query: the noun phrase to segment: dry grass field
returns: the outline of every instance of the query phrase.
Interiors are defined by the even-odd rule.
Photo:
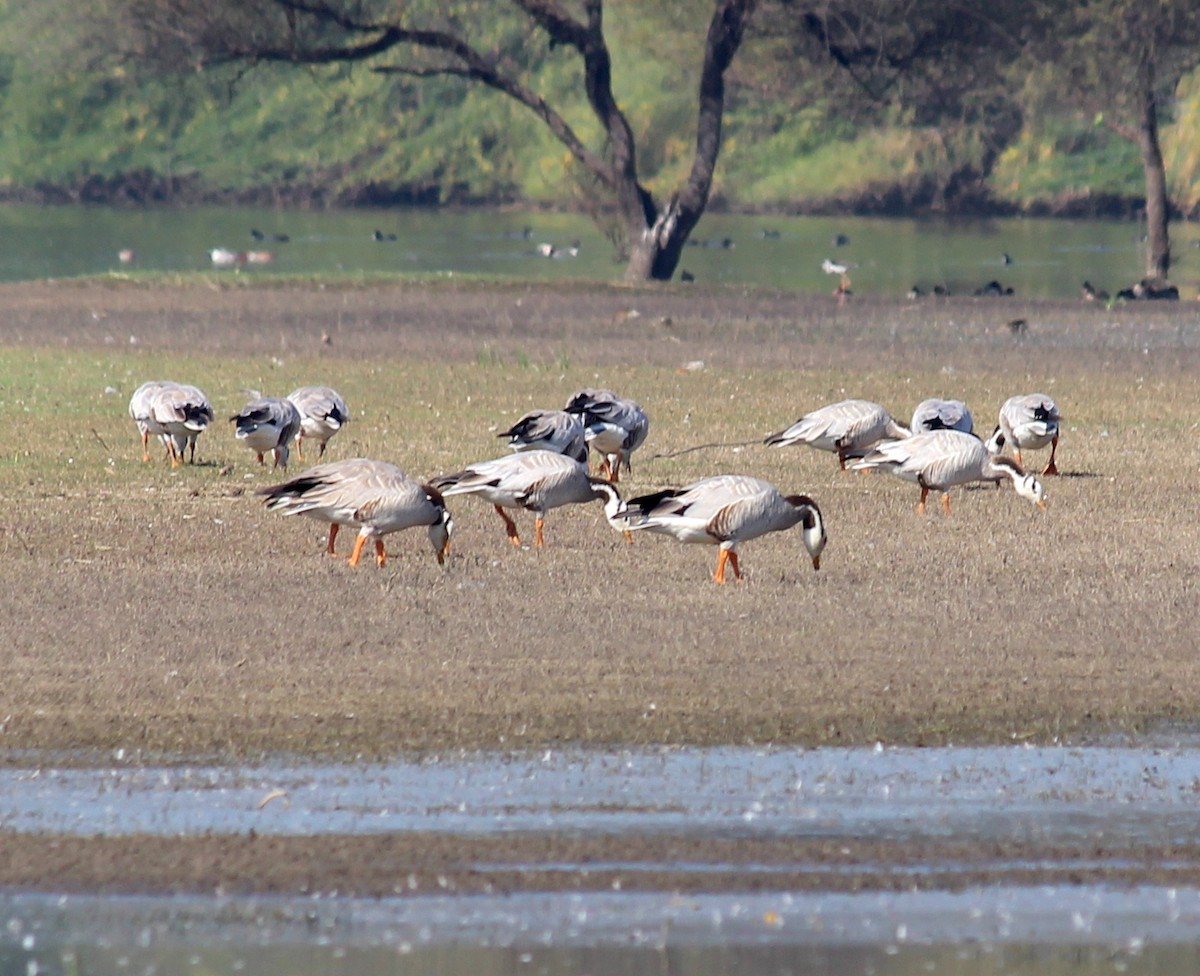
[[[0,494],[0,633],[7,661],[0,699],[0,741],[10,762],[28,748],[161,759],[184,756],[225,761],[281,752],[341,758],[416,749],[544,747],[548,744],[982,742],[1075,740],[1195,720],[1200,700],[1196,485],[1200,308],[1184,303],[1115,308],[975,299],[835,305],[827,296],[698,288],[552,287],[441,282],[346,288],[298,283],[240,287],[212,277],[168,287],[118,281],[0,286]],[[819,573],[811,570],[796,532],[765,537],[743,547],[744,584],[711,584],[715,550],[642,534],[629,546],[604,523],[599,504],[551,512],[545,550],[511,549],[488,504],[455,498],[453,556],[440,569],[421,530],[389,537],[389,565],[352,568],[322,555],[324,526],[266,512],[253,490],[281,476],[257,468],[226,422],[253,389],[281,395],[305,383],[331,383],[349,399],[354,421],[331,443],[329,457],[380,456],[423,478],[506,452],[495,434],[533,406],[560,407],[578,386],[608,385],[642,402],[653,421],[624,491],[645,491],[724,471],[751,474],[814,497],[824,512],[830,539]],[[989,433],[999,404],[1013,392],[1051,393],[1067,417],[1046,513],[1004,488],[955,491],[953,516],[915,514],[916,488],[886,476],[840,472],[830,454],[763,447],[760,438],[818,405],[851,396],[875,399],[903,418],[928,394],[965,398]],[[192,467],[143,462],[126,402],[138,382],[162,376],[201,385],[219,414]]]
[[[0,286],[0,640],[6,667],[0,690],[0,758],[11,764],[163,761],[232,762],[274,756],[377,759],[412,749],[514,749],[580,745],[1074,742],[1196,723],[1200,694],[1196,500],[1200,309],[1190,304],[1115,308],[993,300],[834,303],[828,296],[697,288],[535,287],[442,281],[358,288],[200,278],[170,287],[114,281]],[[495,434],[533,406],[559,407],[581,385],[608,385],[642,402],[653,423],[624,491],[644,491],[724,471],[754,474],[817,499],[831,539],[815,573],[794,530],[745,545],[742,585],[713,585],[714,550],[641,535],[628,546],[593,505],[550,513],[545,550],[511,549],[489,505],[455,498],[453,556],[439,569],[420,530],[389,538],[389,565],[351,567],[323,556],[323,525],[267,513],[253,491],[281,476],[257,468],[226,422],[254,389],[280,395],[309,382],[335,385],[349,399],[354,420],[331,444],[330,457],[377,456],[426,477],[505,452]],[[79,890],[313,891],[388,894],[405,874],[455,890],[613,884],[609,875],[506,873],[501,862],[606,858],[839,864],[840,886],[893,884],[877,868],[858,875],[845,866],[991,856],[1053,865],[1057,852],[899,849],[864,838],[858,849],[768,840],[715,846],[683,837],[467,839],[430,837],[91,839],[0,833],[0,884]],[[815,406],[852,396],[876,399],[904,418],[928,394],[966,399],[985,429],[1010,393],[1049,392],[1067,417],[1048,512],[992,487],[955,492],[953,516],[914,514],[917,490],[892,478],[839,472],[830,454],[763,447],[760,439]],[[201,385],[219,414],[192,467],[143,462],[126,402],[141,380],[166,377]],[[1114,835],[1111,849],[1085,852],[1094,869],[1035,870],[1029,879],[1162,881],[1195,876],[1196,849],[1127,850]],[[740,876],[639,875],[643,886],[831,885],[829,873]],[[926,885],[986,880],[958,870],[951,881],[921,874]],[[470,866],[478,859],[502,865],[484,875]]]

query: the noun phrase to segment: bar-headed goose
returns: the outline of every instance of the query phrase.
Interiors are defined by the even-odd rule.
[[[585,440],[603,459],[599,474],[615,483],[619,482],[621,468],[630,471],[630,455],[646,441],[650,425],[649,417],[637,402],[620,396],[608,389],[586,388],[573,393],[564,410],[578,415],[585,428]]]
[[[300,415],[301,425],[296,437],[296,447],[299,458],[304,459],[302,445],[305,437],[319,441],[318,459],[323,458],[328,442],[349,419],[349,412],[345,401],[337,391],[327,386],[307,386],[296,389],[287,397],[295,406]]]
[[[882,405],[871,401],[859,399],[849,399],[822,407],[803,416],[787,428],[766,437],[763,442],[770,446],[786,446],[796,444],[805,444],[815,449],[832,452],[837,455],[840,469],[846,469],[846,460],[863,456],[866,450],[885,438],[899,439],[909,436],[910,430],[894,419]]]
[[[163,388],[179,385],[173,381],[161,380],[150,380],[139,385],[132,395],[129,402],[129,413],[136,425],[143,448],[143,462],[148,462],[150,458],[148,443],[152,435],[163,441],[164,449],[169,453],[170,449],[167,445],[169,439],[164,427],[155,420],[152,409],[153,399]]]
[[[301,425],[300,413],[289,399],[278,397],[257,397],[251,401],[237,414],[229,418],[236,426],[235,437],[256,453],[259,465],[264,465],[264,455],[269,451],[273,453],[273,468],[287,468],[291,443]]]
[[[194,465],[197,440],[200,434],[206,430],[215,415],[206,395],[196,386],[168,382],[155,392],[150,402],[150,415],[154,424],[162,429],[161,436],[167,446],[173,468],[182,464],[185,448],[190,448],[189,459]]]
[[[927,497],[930,491],[941,492],[944,512],[950,513],[949,491],[954,487],[977,481],[996,481],[1006,478],[1011,481],[1017,493],[1042,508],[1046,508],[1044,487],[1035,476],[1024,471],[1019,464],[1008,458],[991,455],[982,441],[974,435],[952,430],[939,430],[881,444],[853,465],[853,469],[874,469],[886,471],[904,480],[915,483],[922,489],[917,513],[925,514]]]
[[[1007,445],[1011,445],[1016,461],[1022,464],[1022,450],[1038,450],[1050,444],[1051,450],[1049,461],[1042,472],[1043,476],[1059,474],[1055,459],[1062,417],[1056,404],[1050,397],[1040,393],[1012,396],[1002,406],[999,412],[999,423],[986,445],[992,453],[999,453]]]
[[[281,484],[260,489],[268,509],[287,515],[301,514],[330,523],[326,552],[333,557],[335,540],[341,526],[358,528],[358,535],[348,564],[358,566],[366,542],[374,541],[377,565],[386,564],[385,535],[404,529],[425,526],[438,563],[443,564],[454,524],[441,495],[435,488],[415,481],[396,465],[366,458],[353,458],[318,465]]]
[[[605,513],[612,525],[623,530],[625,526],[612,521],[623,505],[618,492],[608,481],[590,476],[584,464],[559,453],[546,450],[532,450],[474,464],[459,472],[434,479],[433,485],[447,496],[462,494],[478,495],[491,503],[504,522],[509,541],[516,547],[522,543],[515,524],[505,509],[524,509],[535,513],[535,548],[544,546],[544,520],[549,510],[566,505],[601,500],[605,501]]]
[[[584,426],[578,415],[561,410],[538,410],[528,412],[520,418],[508,429],[496,435],[502,438],[508,438],[509,447],[515,452],[547,449],[567,456],[586,464],[588,448]]]
[[[798,524],[802,526],[802,538],[814,569],[818,569],[827,538],[821,513],[815,502],[805,495],[784,496],[773,484],[751,477],[739,475],[721,475],[701,480],[680,488],[673,488],[630,499],[620,517],[627,520],[631,530],[646,530],[671,536],[682,542],[719,545],[718,559],[713,579],[718,585],[726,582],[725,569],[728,562],[737,580],[742,579],[737,550],[739,544],[771,532],[784,531]]]
[[[915,434],[945,429],[973,433],[973,418],[967,405],[961,400],[949,400],[937,398],[930,398],[921,402],[914,410],[910,425],[911,432]]]

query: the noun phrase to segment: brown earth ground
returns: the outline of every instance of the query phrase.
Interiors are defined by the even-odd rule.
[[[0,642],[7,663],[0,693],[0,760],[17,765],[137,761],[240,762],[278,755],[344,761],[423,750],[645,745],[1077,742],[1196,724],[1200,690],[1196,437],[1200,307],[1191,302],[1104,307],[1007,299],[852,300],[841,308],[827,295],[680,286],[649,289],[434,282],[353,287],[279,282],[250,287],[214,276],[169,287],[114,281],[0,286],[0,353],[13,376],[1,380]],[[816,498],[831,536],[819,573],[810,568],[794,532],[744,546],[744,584],[713,586],[714,550],[640,536],[628,546],[591,507],[550,513],[545,550],[510,549],[488,505],[456,499],[453,558],[439,569],[420,532],[390,537],[388,566],[350,568],[322,556],[322,526],[265,513],[252,490],[281,476],[257,470],[224,421],[252,386],[281,395],[304,381],[343,386],[356,418],[330,447],[331,456],[380,455],[427,476],[504,452],[495,434],[532,406],[560,406],[577,386],[608,385],[638,399],[652,416],[652,432],[622,487],[634,493],[723,471],[755,474]],[[72,890],[327,891],[384,895],[411,872],[428,891],[439,874],[451,888],[610,887],[620,877],[474,871],[472,861],[628,857],[865,864],[971,858],[971,851],[763,842],[701,846],[686,838],[540,836],[499,842],[440,837],[87,839],[0,834],[0,884]],[[1047,513],[992,487],[953,493],[954,514],[915,515],[916,489],[891,478],[839,472],[830,454],[762,447],[761,437],[817,405],[855,395],[881,401],[903,417],[928,394],[966,398],[986,432],[1005,396],[1037,390],[1054,396],[1067,417]],[[208,389],[219,415],[194,468],[142,463],[125,401],[137,382],[167,375]],[[979,870],[956,881],[989,880],[992,859],[1049,857],[1031,880],[1091,879],[1052,864],[1086,853],[1107,880],[1174,881],[1200,866],[1200,849],[1132,850],[1115,838],[1102,851],[975,851]],[[799,870],[751,880],[734,873],[702,885],[798,888],[814,884]],[[845,887],[891,886],[885,871],[842,874]],[[696,884],[666,870],[639,883],[670,888]]]

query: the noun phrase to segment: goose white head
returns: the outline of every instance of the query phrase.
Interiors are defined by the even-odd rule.
[[[604,514],[611,527],[625,533],[629,527],[626,519],[621,517],[627,507],[616,488],[608,481],[600,478],[588,477],[595,499],[604,499]]]
[[[990,438],[985,442],[985,446],[989,454],[994,455],[999,454],[1003,449],[1006,443],[1006,439],[1000,427],[997,424]]]
[[[1034,474],[1025,474],[1013,479],[1013,486],[1018,495],[1036,504],[1038,508],[1045,510],[1047,506],[1047,498],[1044,486]]]
[[[803,543],[810,556],[814,570],[820,570],[820,558],[827,541],[827,537],[821,513],[815,502],[806,495],[795,495],[786,499],[799,513]]]
[[[454,529],[454,523],[449,511],[442,509],[439,519],[430,525],[427,530],[429,539],[439,565],[443,565],[449,550],[450,539]]]

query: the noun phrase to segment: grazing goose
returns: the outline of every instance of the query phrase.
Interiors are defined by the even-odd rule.
[[[681,542],[719,545],[718,559],[713,579],[717,584],[725,584],[725,564],[731,564],[736,579],[742,580],[737,551],[738,544],[771,532],[786,530],[798,524],[803,525],[802,538],[815,570],[819,569],[821,553],[827,541],[822,516],[815,502],[805,495],[784,496],[770,483],[742,475],[722,475],[701,480],[681,488],[669,489],[629,500],[620,516],[628,521],[631,530],[646,530],[672,536]]]
[[[129,402],[129,413],[137,426],[143,449],[143,463],[150,460],[148,445],[151,435],[158,437],[164,444],[164,449],[169,452],[167,445],[168,436],[164,428],[153,418],[152,405],[154,397],[164,388],[178,385],[171,381],[153,380],[142,383],[133,393]]]
[[[273,453],[273,468],[287,468],[291,442],[301,427],[301,417],[295,405],[288,399],[276,397],[258,397],[250,402],[237,414],[229,418],[236,426],[235,437],[256,453],[259,465],[265,467],[264,456],[269,450]]]
[[[648,434],[650,423],[647,414],[635,401],[621,397],[607,389],[584,388],[572,395],[565,408],[566,412],[579,416],[585,428],[585,440],[603,459],[599,474],[615,483],[619,482],[621,467],[630,472],[630,455],[643,444]]]
[[[1007,477],[1012,483],[1018,495],[1033,502],[1040,508],[1046,508],[1044,488],[1035,476],[1026,473],[1019,464],[1005,457],[993,456],[977,436],[954,430],[940,430],[914,435],[906,439],[881,444],[852,466],[856,469],[880,469],[919,485],[921,494],[917,512],[925,515],[927,497],[930,491],[941,491],[943,510],[950,515],[950,488],[976,481],[997,481]]]
[[[168,382],[155,392],[150,402],[150,416],[153,423],[162,429],[160,435],[167,447],[173,468],[182,465],[185,448],[190,448],[189,459],[194,465],[197,440],[214,418],[214,413],[206,395],[195,386]]]
[[[359,532],[348,564],[358,566],[366,542],[374,541],[377,564],[382,567],[387,562],[383,536],[408,528],[425,526],[438,563],[443,565],[454,524],[440,493],[433,487],[418,483],[393,464],[365,458],[353,458],[319,465],[284,483],[259,490],[268,509],[287,515],[302,514],[330,523],[326,553],[333,557],[335,540],[341,526],[355,527]]]
[[[625,525],[612,522],[622,506],[619,494],[609,482],[589,476],[586,465],[556,452],[545,450],[531,450],[475,464],[457,473],[438,477],[432,484],[446,495],[475,494],[489,501],[505,523],[507,535],[512,545],[519,546],[521,542],[516,526],[504,509],[509,508],[530,510],[535,514],[535,548],[544,546],[543,528],[546,512],[563,505],[605,500],[605,514],[618,529],[623,530]]]
[[[999,423],[986,445],[992,453],[998,453],[1008,444],[1012,445],[1013,452],[1018,464],[1022,463],[1022,450],[1038,450],[1049,444],[1051,448],[1050,459],[1043,471],[1044,476],[1059,474],[1055,459],[1059,435],[1059,427],[1062,417],[1054,401],[1043,393],[1014,396],[1005,401],[999,412]]]
[[[349,419],[349,412],[345,401],[338,392],[328,386],[308,386],[296,389],[287,397],[295,406],[300,415],[301,425],[296,437],[296,446],[299,459],[304,460],[302,444],[305,437],[319,441],[318,459],[323,458],[328,442]]]
[[[535,450],[548,450],[568,456],[582,463],[586,463],[588,450],[584,426],[578,415],[559,410],[542,410],[538,409],[527,413],[508,429],[496,436],[503,438],[507,437],[510,448],[515,452]]]
[[[967,433],[973,433],[973,419],[968,407],[963,401],[930,398],[923,401],[915,408],[910,425],[913,434],[945,429],[957,430]]]
[[[795,444],[805,444],[815,449],[837,453],[839,467],[844,470],[848,459],[862,456],[865,451],[884,438],[906,438],[911,432],[895,419],[879,404],[867,400],[849,399],[822,407],[803,416],[786,429],[767,436],[763,442],[770,446],[785,446]]]

